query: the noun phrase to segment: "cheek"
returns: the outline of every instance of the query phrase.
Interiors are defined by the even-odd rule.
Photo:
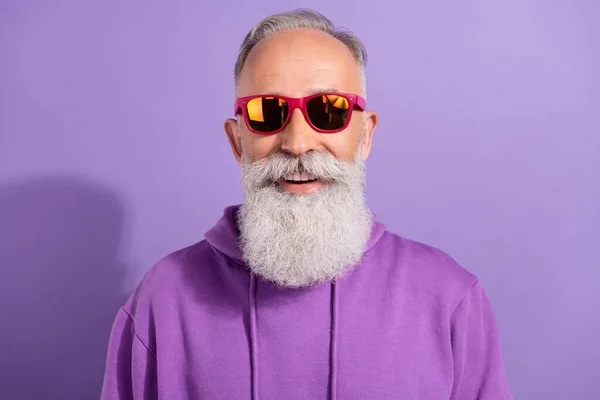
[[[277,149],[277,135],[258,135],[248,131],[243,133],[242,139],[244,147],[250,162],[262,159],[268,156]]]
[[[324,147],[337,158],[346,161],[352,161],[358,149],[360,138],[360,126],[357,130],[353,127],[349,127],[344,131],[332,134],[322,134],[321,137],[322,138],[321,142]]]

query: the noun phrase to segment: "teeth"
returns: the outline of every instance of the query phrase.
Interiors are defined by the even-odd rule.
[[[291,174],[284,176],[284,179],[290,181],[305,181],[314,180],[315,178],[314,176],[309,174],[305,172],[301,173],[297,173]]]

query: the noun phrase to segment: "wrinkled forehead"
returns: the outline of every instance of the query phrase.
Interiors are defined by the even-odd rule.
[[[325,32],[304,30],[297,30],[278,33],[259,42],[251,51],[241,72],[237,89],[239,97],[260,94],[278,94],[294,97],[302,97],[316,92],[334,90],[340,92],[357,94],[361,93],[361,71],[352,54],[345,44]]]

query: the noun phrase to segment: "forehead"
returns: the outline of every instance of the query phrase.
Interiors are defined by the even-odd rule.
[[[334,89],[340,92],[353,93],[359,93],[361,89],[360,69],[346,45],[325,32],[305,30],[296,30],[278,33],[261,41],[252,49],[240,74],[237,94],[241,97],[250,95],[271,93],[284,95],[292,97],[301,97],[320,90]]]

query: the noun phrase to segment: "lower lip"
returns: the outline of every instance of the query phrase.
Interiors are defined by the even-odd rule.
[[[305,194],[314,193],[319,191],[325,184],[324,182],[319,180],[314,180],[316,181],[312,181],[301,183],[294,183],[287,181],[280,181],[279,184],[281,188],[290,193]]]

